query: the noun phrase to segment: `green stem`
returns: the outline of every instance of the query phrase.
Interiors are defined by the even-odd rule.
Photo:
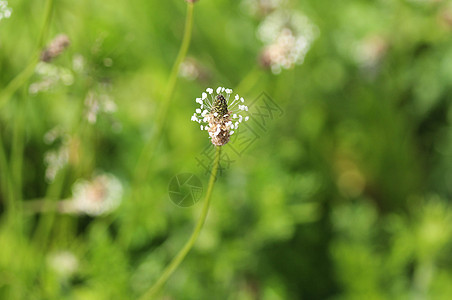
[[[168,113],[172,98],[174,92],[181,63],[182,63],[186,56],[190,43],[193,24],[193,3],[187,3],[187,13],[183,38],[179,52],[171,71],[167,87],[165,93],[160,113],[157,118],[153,136],[145,145],[138,161],[136,175],[138,180],[141,181],[145,179],[148,173],[150,164],[157,145],[162,135],[164,127],[165,127]]]
[[[26,99],[18,99],[17,104],[16,110],[15,125],[13,129],[13,134],[11,152],[11,173],[12,179],[14,183],[15,189],[15,195],[19,202],[22,198],[22,175],[24,144],[24,127],[26,104]],[[26,97],[24,94],[24,98]]]
[[[183,247],[173,259],[169,265],[165,269],[154,285],[139,299],[152,299],[160,290],[166,282],[171,275],[177,268],[191,249],[198,237],[205,221],[208,211],[211,200],[211,196],[216,178],[217,173],[219,165],[221,151],[221,147],[216,147],[216,152],[213,167],[210,178],[201,214],[199,218],[195,228],[192,234],[189,239]]]
[[[0,172],[1,176],[0,181],[0,185],[3,195],[3,199],[7,199],[7,203],[8,213],[11,218],[14,214],[14,205],[15,201],[13,184],[9,167],[6,153],[2,138],[1,131],[0,129]]]
[[[235,88],[235,90],[241,94],[245,94],[250,91],[259,80],[261,76],[261,70],[257,67],[252,69],[251,70],[241,81]]]
[[[40,53],[47,37],[49,27],[52,15],[53,5],[54,0],[46,0],[44,21],[38,39],[36,49],[33,55],[31,60],[25,69],[14,78],[8,84],[2,91],[0,94],[0,110],[8,102],[13,94],[33,75],[36,65],[39,61],[40,57]]]
[[[43,248],[47,246],[47,243],[51,233],[56,213],[55,210],[51,210],[48,214],[44,214],[40,216],[37,227],[34,234],[34,242]],[[49,186],[46,194],[44,206],[47,207],[57,206],[56,200],[58,201],[61,191],[63,187],[66,175],[66,169],[68,168],[67,166],[60,170],[53,181]]]
[[[46,2],[44,19],[42,27],[38,41],[37,46],[37,51],[39,55],[44,45],[47,38],[48,32],[50,25],[50,20],[51,22],[53,8],[54,0],[47,0]]]

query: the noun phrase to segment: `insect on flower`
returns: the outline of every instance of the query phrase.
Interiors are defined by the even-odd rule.
[[[203,91],[201,98],[196,98],[196,101],[200,106],[195,112],[191,118],[191,120],[200,123],[200,130],[206,130],[209,134],[212,143],[216,146],[222,146],[229,142],[231,136],[238,128],[239,124],[243,121],[248,121],[250,117],[245,115],[249,108],[244,103],[244,99],[237,94],[235,96],[231,102],[232,89],[228,89],[223,87],[218,87],[215,91],[211,88],[207,88],[205,93]]]

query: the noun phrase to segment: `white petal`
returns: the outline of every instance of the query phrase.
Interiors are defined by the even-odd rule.
[[[203,130],[203,125],[200,125],[200,129]]]
[[[216,93],[219,94],[220,93],[222,88],[220,87],[219,86],[216,90]]]
[[[243,103],[244,102],[244,98],[243,97],[239,100]]]
[[[234,132],[233,129],[232,131],[230,131],[231,136]]]
[[[207,88],[206,91],[210,94],[214,93],[213,92],[213,89],[211,88]]]
[[[248,121],[249,120],[249,116],[246,116],[245,119],[245,121]]]
[[[200,114],[201,113],[201,109],[197,108],[199,109],[196,109],[196,113]]]
[[[225,90],[227,94],[231,94],[232,93],[232,89],[227,89]]]
[[[233,114],[233,117],[231,118],[237,118],[237,114]]]
[[[201,98],[196,98],[196,102],[200,104],[204,103],[203,102]]]
[[[206,99],[207,97],[207,95],[204,91],[202,94],[202,100]]]
[[[216,113],[215,111],[214,116],[217,117],[218,115],[217,111]]]
[[[235,100],[239,100],[239,95],[237,93],[235,96]]]

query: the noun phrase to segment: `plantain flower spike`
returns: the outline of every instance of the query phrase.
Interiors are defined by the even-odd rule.
[[[249,120],[249,116],[246,116],[248,108],[244,103],[244,99],[237,94],[230,101],[232,94],[232,89],[222,87],[218,87],[215,91],[211,88],[207,88],[205,92],[202,93],[201,98],[196,98],[196,102],[200,105],[190,119],[200,124],[200,129],[207,131],[213,145],[218,146],[222,146],[228,143],[231,137],[237,130],[240,123]]]

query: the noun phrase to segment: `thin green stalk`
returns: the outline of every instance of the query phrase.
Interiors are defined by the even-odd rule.
[[[187,13],[183,38],[179,52],[171,71],[167,87],[164,96],[160,113],[157,118],[153,136],[145,145],[138,161],[136,173],[137,179],[140,181],[146,179],[151,161],[156,148],[161,138],[166,123],[168,112],[174,92],[180,67],[181,64],[185,58],[190,44],[193,24],[193,3],[187,2]]]
[[[44,45],[44,43],[47,37],[51,19],[52,15],[53,7],[54,0],[46,0],[45,9],[45,14],[42,27],[38,39],[36,49],[33,54],[31,60],[28,64],[25,69],[14,78],[8,84],[0,93],[0,109],[7,103],[15,92],[33,75],[36,65],[39,61],[41,51]]]
[[[252,69],[251,70],[241,81],[236,87],[235,90],[241,94],[245,94],[250,91],[259,80],[261,76],[261,70],[257,67]]]
[[[1,176],[0,180],[1,187],[3,194],[3,199],[7,199],[7,204],[8,214],[13,217],[14,214],[14,203],[15,203],[13,183],[11,178],[11,174],[9,169],[7,157],[1,134],[1,129],[0,132],[0,172]]]
[[[171,275],[177,268],[191,249],[198,237],[205,221],[207,215],[211,200],[211,196],[216,178],[217,173],[219,165],[221,151],[221,147],[216,147],[216,152],[213,167],[209,181],[208,187],[204,201],[202,211],[195,228],[192,234],[189,239],[183,247],[164,270],[163,272],[156,282],[140,299],[143,300],[148,299],[152,299],[160,290],[166,282]]]
[[[0,131],[0,174],[3,174],[0,178],[0,189],[2,193],[2,196],[3,200],[8,199],[8,186],[9,170],[7,162],[6,153],[3,144],[1,130]]]
[[[42,214],[41,216],[34,234],[34,242],[44,248],[46,245],[50,236],[56,213],[55,210],[52,210],[46,214]],[[63,187],[66,176],[66,169],[69,167],[65,166],[62,170],[59,171],[54,180],[49,186],[45,198],[46,200],[44,204],[46,207],[57,206],[56,201],[58,201],[61,191]]]
[[[22,169],[23,165],[24,143],[24,131],[25,113],[26,99],[18,99],[17,103],[16,112],[15,124],[13,130],[13,134],[11,152],[11,174],[15,189],[15,195],[19,202],[22,197]],[[23,93],[25,98],[25,93]]]
[[[52,182],[48,186],[46,192],[45,197],[41,199],[43,202],[42,206],[46,213],[40,215],[40,218],[34,234],[34,240],[36,244],[42,245],[46,245],[52,231],[58,210],[61,205],[60,197],[63,190],[65,181],[68,175],[70,168],[69,161],[63,168],[57,172],[56,176]],[[81,139],[82,136],[86,136],[89,128],[86,119],[82,117],[77,123],[73,125],[72,135]],[[81,115],[83,111],[83,104],[80,107],[79,115]],[[24,207],[27,209],[30,207]]]

